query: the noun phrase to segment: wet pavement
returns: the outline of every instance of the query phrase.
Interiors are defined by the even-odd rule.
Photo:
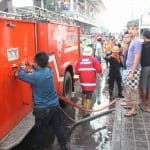
[[[69,138],[68,142],[69,150],[110,150],[111,148],[112,142],[111,144],[113,130],[114,118],[115,113],[113,112],[109,114],[102,117],[100,117],[91,121],[86,122],[76,127],[72,132]],[[93,96],[93,105],[92,110],[96,110],[105,106],[109,104],[108,89],[107,91],[106,80],[106,76],[102,77],[98,76],[97,81],[97,85],[96,90]],[[83,118],[83,112],[78,109],[71,106],[66,106],[68,107],[63,110],[76,121],[78,121]],[[81,104],[81,97],[82,93],[81,92],[81,88],[78,82],[77,82],[75,86],[76,92],[75,90],[74,97],[72,97],[72,101],[73,100],[79,104]],[[102,111],[98,112],[92,112],[89,116],[93,116],[98,114],[107,110],[109,110],[109,108],[107,108]],[[70,119],[67,122],[65,117],[66,126],[68,126],[69,128],[69,122],[71,127],[72,122]],[[59,145],[58,147],[57,142],[55,142],[54,146],[54,150],[59,150]],[[69,113],[72,112],[72,114]]]
[[[124,115],[128,110],[125,109],[120,106],[120,102],[122,101],[118,101],[116,105],[116,109],[114,125],[112,143],[112,150],[150,150],[150,113],[144,112],[139,109],[141,108],[138,108],[138,111],[137,115],[130,117],[125,117]]]
[[[71,150],[110,150],[111,148],[111,144],[112,134],[114,119],[114,112],[112,113],[107,115],[96,119],[89,122],[85,122],[85,123],[81,125],[76,128],[75,129],[71,135],[70,140],[68,143]],[[105,85],[105,76],[103,77],[98,77],[97,80],[97,85],[93,100],[94,100],[93,107],[92,109],[95,110],[99,108],[101,108],[109,103],[108,92],[103,89],[106,89]],[[76,111],[78,111],[76,120],[78,120],[82,119],[82,112],[76,109]],[[75,89],[78,89],[78,92],[76,92],[78,95],[79,101],[77,102],[81,103],[81,95],[80,91],[82,91],[78,88]],[[94,112],[89,116],[92,116],[102,112],[101,110],[101,112]],[[110,108],[106,108],[108,109],[102,110],[105,111],[109,109]]]

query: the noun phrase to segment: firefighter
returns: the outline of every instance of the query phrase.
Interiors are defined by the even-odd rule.
[[[106,37],[106,39],[103,44],[103,50],[105,53],[107,58],[108,57],[111,55],[111,50],[114,45],[114,44],[110,39],[109,41],[109,37]],[[108,61],[106,58],[106,65],[108,69]]]
[[[105,58],[107,61],[108,59],[109,65],[110,63],[109,72],[109,76],[108,74],[109,78],[108,81],[109,87],[109,91],[110,101],[112,101],[113,97],[114,82],[116,81],[118,86],[118,97],[120,98],[124,98],[124,96],[122,94],[122,87],[121,83],[122,83],[121,75],[120,71],[121,61],[119,54],[119,48],[118,46],[114,46],[112,49],[112,53],[109,58]]]
[[[35,150],[44,150],[45,145],[48,138],[48,131],[49,125],[53,128],[54,132],[56,135],[61,148],[61,150],[68,150],[67,148],[65,139],[63,126],[61,118],[61,113],[59,107],[59,100],[58,96],[54,87],[52,70],[48,67],[47,68],[49,57],[45,52],[40,52],[36,54],[34,58],[35,62],[34,67],[34,71],[29,73],[27,72],[25,64],[22,64],[17,74],[16,74],[20,80],[24,81],[30,84],[32,88],[33,100],[34,109],[35,121],[35,143],[32,149]]]
[[[93,55],[93,51],[91,47],[85,47],[82,56],[78,61],[75,67],[75,72],[78,76],[79,75],[81,87],[82,87],[82,103],[86,110],[89,110],[91,108],[92,98],[93,91],[95,90],[96,84],[96,73],[102,74],[102,69],[101,65],[98,60],[94,57],[91,55]],[[89,115],[89,113],[85,114],[88,115]]]

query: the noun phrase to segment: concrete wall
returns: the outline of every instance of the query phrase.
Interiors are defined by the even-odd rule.
[[[41,7],[41,1],[43,0],[33,0],[35,6]]]
[[[7,0],[2,0],[0,3],[0,11],[8,11]]]
[[[0,3],[0,11],[11,12],[13,12],[12,1],[13,0],[2,0]]]

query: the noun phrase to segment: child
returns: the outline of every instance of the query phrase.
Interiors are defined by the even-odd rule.
[[[80,76],[80,82],[82,89],[82,103],[87,110],[91,108],[92,95],[94,90],[95,90],[96,84],[96,73],[102,73],[102,69],[101,65],[97,59],[92,56],[93,55],[93,51],[91,47],[87,47],[85,48],[84,48],[82,56],[78,61],[75,67],[75,73]]]
[[[109,58],[104,58],[108,60],[110,65],[109,70],[109,76],[108,74],[109,78],[108,81],[109,87],[109,91],[110,101],[112,101],[113,97],[114,82],[116,81],[118,86],[118,97],[120,98],[124,98],[124,96],[122,94],[122,88],[121,81],[122,83],[120,69],[121,63],[119,53],[119,48],[118,46],[114,46],[112,49],[112,53]]]

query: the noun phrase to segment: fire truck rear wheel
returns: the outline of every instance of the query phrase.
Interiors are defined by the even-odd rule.
[[[64,90],[64,96],[68,97],[66,98],[71,98],[72,94],[72,86],[73,82],[72,81],[72,77],[70,73],[70,72],[67,71],[65,74],[64,81],[64,87],[63,85],[64,89],[63,92]]]

